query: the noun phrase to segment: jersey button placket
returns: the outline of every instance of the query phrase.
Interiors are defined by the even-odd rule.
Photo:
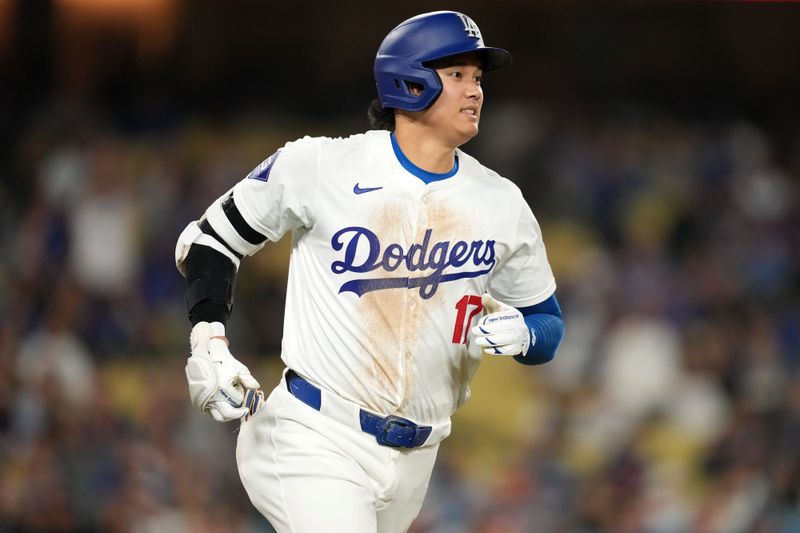
[[[401,408],[411,399],[407,396],[413,392],[413,378],[415,337],[418,333],[419,313],[419,287],[406,289],[406,311],[404,315],[404,342],[403,361],[405,378],[404,387],[404,397],[401,404]],[[417,198],[418,206],[413,234],[415,243],[421,243],[424,237],[427,221],[426,209],[424,207],[428,202],[428,195],[424,192]],[[413,272],[409,272],[410,278],[425,276],[426,272],[422,270],[417,270]]]

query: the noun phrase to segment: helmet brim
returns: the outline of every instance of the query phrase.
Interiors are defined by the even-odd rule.
[[[504,49],[491,47],[484,47],[477,50],[480,56],[484,73],[500,69],[511,65],[512,61],[512,57],[510,53]]]
[[[510,53],[504,49],[492,47],[480,47],[469,49],[434,57],[421,62],[423,66],[429,66],[433,63],[446,62],[447,59],[470,53],[477,53],[481,61],[483,73],[485,73],[500,69],[509,66],[512,62],[512,57]]]

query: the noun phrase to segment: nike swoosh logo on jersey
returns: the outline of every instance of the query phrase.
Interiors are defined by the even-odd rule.
[[[353,192],[356,194],[362,194],[373,191],[378,190],[384,188],[381,186],[377,187],[373,187],[361,188],[357,182],[353,188]]]

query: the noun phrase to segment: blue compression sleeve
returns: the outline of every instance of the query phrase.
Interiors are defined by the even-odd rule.
[[[563,338],[565,330],[561,309],[554,294],[550,298],[536,305],[518,309],[522,314],[527,325],[535,335],[536,341],[526,354],[515,356],[516,360],[522,364],[531,365],[543,364],[553,359],[558,348]]]

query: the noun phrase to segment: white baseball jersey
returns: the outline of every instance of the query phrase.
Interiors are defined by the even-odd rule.
[[[480,296],[485,292],[510,305],[518,307],[535,305],[553,295],[555,284],[537,221],[516,186],[457,149],[457,166],[448,174],[434,175],[416,167],[405,158],[388,131],[372,131],[342,139],[307,137],[287,144],[232,188],[234,201],[246,223],[272,241],[278,241],[288,230],[293,232],[281,357],[285,364],[321,387],[381,415],[396,414],[423,424],[443,423],[468,396],[468,385],[481,358],[480,350],[467,350],[467,332],[481,309]],[[218,230],[226,222],[211,207],[206,216]]]

